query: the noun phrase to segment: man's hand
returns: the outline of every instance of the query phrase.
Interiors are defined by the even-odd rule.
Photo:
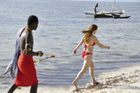
[[[36,55],[40,57],[43,56],[43,52],[42,51],[38,51],[38,55]]]

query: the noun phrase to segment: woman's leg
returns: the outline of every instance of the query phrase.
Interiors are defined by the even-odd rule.
[[[87,70],[89,66],[89,64],[85,58],[82,69],[81,70],[78,74],[74,81],[72,83],[74,86],[76,91],[77,89],[78,91],[77,82],[81,77]]]
[[[18,86],[14,84],[13,84],[9,90],[8,93],[13,93],[14,91]]]
[[[37,93],[38,84],[31,86],[30,93]]]
[[[95,85],[96,81],[95,82],[94,71],[94,65],[92,61],[90,61],[89,64],[89,73],[92,81],[92,85]]]

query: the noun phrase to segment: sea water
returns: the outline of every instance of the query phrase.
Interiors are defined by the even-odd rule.
[[[95,68],[95,77],[98,81],[98,76],[100,73],[117,70],[119,68],[124,66],[128,66],[136,64],[139,64],[140,58],[140,42],[139,44],[140,36],[140,3],[129,3],[117,2],[116,6],[114,11],[118,11],[125,10],[126,14],[132,16],[127,19],[115,19],[111,18],[107,19],[103,18],[99,19],[95,19],[92,15],[85,15],[85,12],[93,12],[93,8],[96,2],[90,1],[83,1],[61,0],[0,0],[0,75],[2,74],[11,60],[13,56],[16,37],[16,34],[20,28],[24,27],[27,23],[27,19],[29,15],[34,15],[38,16],[39,20],[39,25],[37,30],[33,31],[34,39],[34,51],[43,51],[45,55],[41,58],[44,58],[49,55],[53,54],[57,57],[51,59],[47,59],[38,64],[36,67],[39,83],[40,86],[52,86],[50,87],[59,86],[69,86],[76,76],[82,67],[83,61],[81,57],[81,53],[83,48],[83,44],[79,49],[76,55],[73,54],[73,50],[79,42],[82,36],[81,31],[83,30],[87,30],[91,24],[98,24],[98,31],[96,35],[100,43],[110,46],[111,48],[110,50],[102,49],[97,46],[94,47],[93,57],[93,61]],[[13,82],[8,74],[5,76],[0,76],[0,89],[8,88]],[[98,2],[99,4],[98,11],[112,11],[113,2]],[[82,78],[78,82],[79,85],[83,85],[91,81],[89,75],[87,71]],[[33,59],[39,59],[37,56]]]

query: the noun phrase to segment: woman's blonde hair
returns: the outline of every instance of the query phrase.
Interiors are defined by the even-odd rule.
[[[98,27],[96,26],[98,25],[92,24],[89,28],[88,30],[85,30],[81,32],[85,35],[84,36],[83,38],[85,43],[88,43],[89,41],[90,36],[92,35],[93,31],[97,30]]]

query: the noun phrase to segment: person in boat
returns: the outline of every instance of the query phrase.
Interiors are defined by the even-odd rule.
[[[97,13],[97,9],[96,8],[98,7],[98,3],[96,3],[96,5],[94,7],[94,13],[96,14]]]
[[[94,34],[96,34],[98,26],[97,28],[97,25],[93,24],[92,24],[87,31],[82,31],[83,35],[82,39],[81,40],[74,50],[75,51],[73,51],[75,55],[77,51],[84,42],[85,45],[84,49],[82,53],[82,58],[84,62],[83,61],[83,66],[79,73],[78,74],[75,79],[72,83],[74,87],[74,90],[78,91],[77,83],[78,81],[87,70],[89,67],[89,72],[92,82],[90,85],[90,87],[94,87],[95,85],[99,84],[95,79],[93,69],[94,71],[94,65],[92,61],[93,49],[94,46],[97,45],[101,48],[111,49],[109,48],[111,47],[103,45],[100,43],[99,42]]]
[[[37,76],[35,68],[33,61],[33,56],[37,56],[41,57],[43,54],[43,52],[42,51],[34,52],[33,49],[33,37],[32,30],[36,30],[38,26],[38,18],[34,15],[30,15],[28,19],[27,26],[20,31],[20,35],[19,36],[20,40],[19,44],[20,48],[20,53],[18,57],[17,64],[18,70],[14,84],[12,85],[8,92],[9,93],[13,93],[18,86],[31,86],[30,93],[37,93],[38,82],[37,77]]]

